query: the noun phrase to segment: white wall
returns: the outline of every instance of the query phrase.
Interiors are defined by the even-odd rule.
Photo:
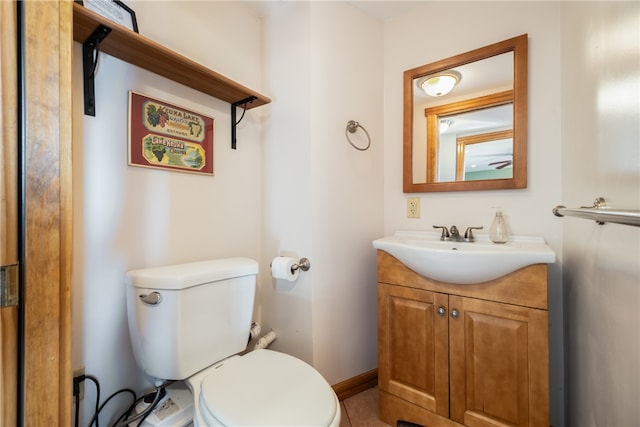
[[[73,271],[73,368],[85,366],[86,372],[100,379],[103,400],[114,391],[128,386],[140,391],[150,384],[140,373],[134,361],[129,340],[125,310],[124,273],[131,269],[230,256],[245,256],[259,260],[261,253],[262,207],[262,148],[259,110],[249,111],[238,131],[238,150],[230,149],[230,105],[105,55],[101,55],[96,81],[97,117],[83,116],[81,48],[77,42],[74,46],[73,90],[74,126],[74,248]],[[141,33],[249,87],[261,92],[262,66],[261,21],[239,4],[196,2],[127,2],[136,11]],[[131,89],[215,118],[214,177],[133,167],[127,165],[127,93]],[[88,424],[95,395],[91,383],[86,383],[82,425]],[[129,398],[125,397],[107,406],[103,424],[113,413],[126,407]]]
[[[568,2],[562,5],[562,191],[565,204],[572,207],[587,205],[601,195],[614,208],[640,210],[640,8],[638,2],[610,2],[578,3]],[[566,217],[563,221],[563,279],[566,289],[568,353],[568,425],[578,427],[602,426],[623,427],[639,424],[640,412],[640,228],[614,224],[597,225],[594,221]]]
[[[264,24],[254,10],[239,2],[127,2],[137,13],[140,33],[274,99],[271,104],[248,112],[238,131],[238,150],[230,150],[230,105],[102,54],[96,82],[97,117],[83,116],[80,44],[74,45],[74,177],[73,368],[85,366],[86,372],[100,379],[103,398],[126,386],[141,391],[151,383],[139,373],[132,354],[127,327],[123,275],[130,269],[229,256],[246,256],[261,261],[256,314],[266,331],[272,328],[279,334],[273,348],[291,353],[315,365],[332,384],[377,367],[375,253],[370,242],[383,234],[382,185],[382,23],[343,3],[291,3],[274,8]],[[127,167],[127,92],[131,89],[215,117],[215,177]],[[272,280],[268,264],[275,255],[307,256],[312,266],[294,284]],[[372,149],[362,153],[349,146],[343,133],[348,119],[360,121],[372,136]],[[82,424],[88,423],[95,395],[89,383],[83,403]],[[127,406],[126,397],[107,406],[102,423]]]
[[[319,268],[314,287],[314,364],[333,384],[377,367],[376,255],[371,242],[383,234],[383,92],[380,83],[382,79],[382,25],[353,7],[336,2],[314,2],[312,6],[312,83],[312,169],[314,257]],[[371,147],[366,151],[359,151],[349,145],[344,132],[348,120],[357,120],[371,136]],[[349,137],[360,146],[366,145],[366,134],[361,129]]]
[[[273,8],[265,21],[265,84],[267,92],[274,95],[265,129],[264,181],[265,209],[263,267],[276,255],[307,256],[311,262],[311,271],[302,273],[295,284],[266,279],[261,282],[261,315],[266,326],[277,330],[279,338],[272,347],[298,356],[311,363],[333,384],[377,367],[375,253],[370,242],[382,235],[382,87],[382,25],[353,7],[339,2],[290,2]],[[347,120],[356,120],[366,128],[372,139],[371,149],[362,152],[351,147],[344,136]],[[353,136],[354,141],[366,144],[362,130]]]
[[[265,330],[274,329],[279,336],[272,348],[297,356],[308,362],[313,362],[312,298],[313,276],[316,271],[315,258],[312,252],[312,199],[310,167],[311,163],[310,128],[311,112],[310,95],[310,59],[308,55],[309,37],[309,5],[301,3],[295,7],[278,6],[264,21],[265,90],[272,96],[273,102],[267,106],[268,117],[265,121],[263,140],[264,149],[262,183],[264,200],[262,278],[260,285],[260,314]],[[270,277],[269,263],[277,255],[310,258],[312,270],[301,275],[297,282],[275,281]]]
[[[385,122],[384,185],[385,235],[400,229],[431,229],[433,224],[456,225],[460,227],[483,226],[487,234],[494,214],[493,206],[501,206],[514,235],[542,235],[561,259],[562,237],[562,221],[552,215],[551,209],[562,201],[560,160],[561,156],[560,107],[560,3],[552,2],[426,2],[407,13],[385,21],[384,52]],[[529,35],[529,76],[528,188],[519,190],[402,194],[402,71],[519,35],[524,33]],[[549,267],[551,421],[554,426],[564,425],[564,385],[562,290],[560,262]],[[406,219],[406,197],[420,196],[422,218]]]

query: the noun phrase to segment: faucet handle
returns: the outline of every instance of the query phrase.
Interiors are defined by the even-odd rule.
[[[444,240],[450,236],[449,232],[446,226],[441,226],[433,225],[433,228],[440,229],[442,229],[442,233],[440,239],[440,240]]]
[[[475,238],[473,234],[473,230],[482,230],[483,228],[483,226],[478,226],[480,227],[467,227],[466,232],[465,230],[464,238],[471,242],[475,241]]]

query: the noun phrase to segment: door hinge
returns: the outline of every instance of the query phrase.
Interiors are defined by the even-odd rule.
[[[18,264],[13,264],[15,265],[0,266],[0,307],[17,306],[19,299],[18,294],[19,282],[19,268]]]

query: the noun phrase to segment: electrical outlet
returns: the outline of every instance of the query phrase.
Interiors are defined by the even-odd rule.
[[[407,201],[407,218],[420,218],[420,199],[418,198],[408,198]]]
[[[84,399],[84,381],[80,381],[78,385],[78,400],[80,400]],[[82,367],[78,369],[73,371],[73,376],[74,380],[77,377],[84,376],[85,372],[85,369],[86,368]]]

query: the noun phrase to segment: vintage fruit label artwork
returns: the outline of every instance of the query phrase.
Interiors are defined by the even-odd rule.
[[[129,96],[129,165],[190,172],[213,175],[213,147],[214,119],[192,111],[130,91]]]

